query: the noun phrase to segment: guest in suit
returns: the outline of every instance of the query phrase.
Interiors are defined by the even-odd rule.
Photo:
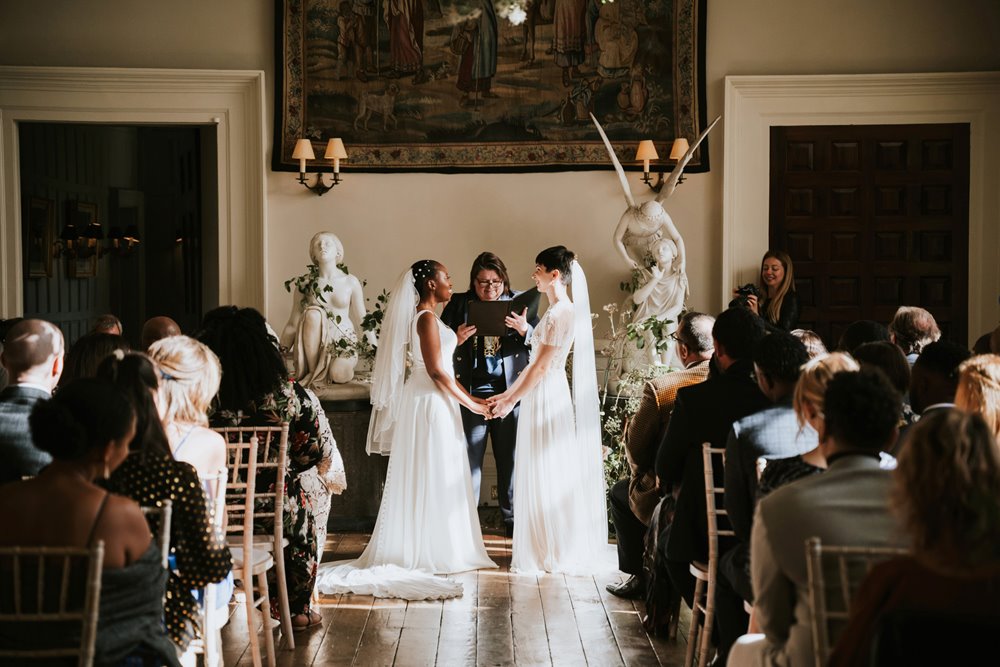
[[[716,616],[719,632],[719,659],[724,660],[732,643],[746,631],[748,619],[743,607],[743,600],[753,601],[748,567],[750,533],[757,496],[757,458],[784,458],[804,454],[815,449],[818,443],[816,432],[809,426],[801,426],[792,405],[792,400],[801,367],[809,361],[809,354],[804,344],[790,333],[774,332],[757,343],[753,355],[755,374],[758,386],[773,406],[743,418],[734,423],[727,439],[725,463],[725,507],[739,543],[720,557],[716,596]]]
[[[964,414],[956,410],[940,410],[920,421],[913,429],[912,444],[900,456],[891,491],[891,506],[913,543],[913,554],[897,557],[875,566],[862,583],[851,606],[851,620],[837,642],[829,664],[837,667],[869,664],[872,641],[881,621],[895,611],[957,615],[956,622],[965,623],[972,614],[996,627],[1000,620],[1000,487],[1000,454],[988,426],[976,415]],[[945,628],[935,625],[932,633],[904,635],[912,656],[921,656],[908,664],[969,664],[962,654],[989,655],[995,638],[980,634],[974,646],[957,643]]]
[[[51,323],[37,319],[25,319],[12,326],[6,336],[0,361],[8,375],[10,384],[0,392],[0,483],[19,480],[24,476],[34,476],[53,460],[49,454],[35,446],[28,427],[28,417],[37,402],[50,397],[62,373],[64,358],[64,343],[61,331]]]
[[[491,252],[482,252],[475,260],[470,271],[470,289],[466,292],[453,295],[441,314],[442,321],[457,332],[458,344],[454,356],[455,377],[461,385],[476,398],[487,398],[504,392],[527,366],[529,358],[527,343],[537,322],[537,317],[526,318],[526,312],[512,314],[506,318],[507,332],[503,337],[476,336],[476,327],[467,324],[469,301],[487,301],[508,300],[521,293],[512,290],[506,267],[500,258]],[[498,502],[508,531],[513,527],[513,476],[516,432],[519,407],[515,406],[512,412],[502,419],[487,419],[462,407],[463,425],[467,440],[473,487],[473,496],[478,502],[487,437],[491,438],[498,477]]]
[[[660,498],[654,468],[658,448],[666,431],[679,389],[705,380],[708,376],[709,362],[713,352],[712,329],[715,318],[701,313],[689,312],[681,318],[676,335],[678,356],[685,370],[667,373],[646,383],[639,407],[629,423],[625,441],[626,454],[630,468],[630,478],[615,483],[610,492],[610,506],[617,539],[619,569],[630,576],[623,582],[606,586],[608,591],[621,597],[634,598],[644,594],[645,586],[642,565],[645,535],[654,509]]]
[[[694,581],[688,566],[692,560],[707,560],[708,553],[705,490],[701,446],[705,441],[717,448],[723,447],[733,422],[768,406],[768,401],[752,377],[753,372],[752,349],[766,335],[766,328],[762,319],[744,308],[731,308],[719,315],[713,327],[713,341],[716,361],[721,372],[702,383],[678,390],[673,414],[656,458],[656,472],[662,491],[675,494],[677,499],[675,515],[666,540],[659,540],[665,547],[666,568],[675,587],[690,605],[693,597]],[[722,483],[721,469],[718,482]]]
[[[807,581],[804,541],[814,535],[829,545],[898,546],[899,530],[889,511],[890,472],[880,469],[879,452],[895,439],[901,404],[899,395],[880,371],[839,372],[829,382],[824,398],[824,419],[819,445],[829,465],[827,472],[802,479],[777,489],[759,502],[753,524],[751,540],[751,562],[755,617],[763,634],[744,635],[731,649],[728,665],[813,665],[810,593]]]

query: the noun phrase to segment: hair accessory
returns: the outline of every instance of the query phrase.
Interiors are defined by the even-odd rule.
[[[161,367],[159,370],[159,375],[160,375],[162,379],[167,380],[176,381],[177,378],[164,371]]]

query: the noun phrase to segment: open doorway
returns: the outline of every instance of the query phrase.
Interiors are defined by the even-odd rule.
[[[22,216],[23,315],[42,317],[60,326],[69,342],[90,330],[96,316],[112,312],[122,320],[125,336],[137,347],[142,323],[154,315],[169,315],[187,332],[195,330],[204,311],[218,305],[218,236],[215,126],[181,125],[177,126],[32,123],[18,124]]]

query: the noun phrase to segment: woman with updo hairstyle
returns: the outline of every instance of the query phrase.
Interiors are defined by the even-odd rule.
[[[222,437],[208,427],[208,411],[219,389],[221,378],[221,369],[218,358],[207,346],[188,336],[178,335],[156,341],[148,349],[149,356],[158,366],[160,378],[158,393],[158,404],[164,428],[174,459],[193,465],[200,476],[207,477],[227,467],[226,444]]]
[[[955,399],[956,407],[964,412],[979,414],[990,429],[1000,445],[1000,354],[984,354],[971,357],[959,366],[958,386]]]
[[[747,297],[749,308],[772,326],[785,331],[795,330],[799,316],[799,302],[794,283],[793,265],[790,256],[782,250],[769,250],[762,259],[759,280],[759,287],[763,295],[762,301],[752,294]]]
[[[933,620],[920,622],[921,618],[949,617],[964,625],[997,627],[1000,622],[1000,453],[992,432],[979,415],[945,408],[922,417],[910,432],[910,440],[900,453],[890,496],[890,506],[911,543],[912,552],[875,565],[860,586],[851,605],[849,624],[839,639],[828,664],[836,667],[875,664],[968,664],[967,657],[980,658],[993,644],[992,636],[977,636],[978,651],[949,634],[948,628]],[[874,653],[872,644],[878,627],[888,624],[897,631],[882,634],[882,643],[901,637],[910,661],[889,663]]]
[[[232,568],[231,554],[219,535],[214,534],[205,493],[195,469],[189,464],[174,460],[160,420],[155,400],[159,374],[153,362],[144,354],[117,352],[106,358],[98,368],[98,376],[114,383],[131,402],[136,416],[136,432],[129,444],[130,454],[104,484],[111,491],[131,498],[143,506],[160,506],[166,500],[172,500],[170,540],[172,564],[168,580],[164,618],[168,635],[182,652],[189,642],[200,634],[198,604],[194,596],[194,590],[226,579]],[[220,590],[220,603],[227,603],[232,591],[231,586]]]
[[[451,299],[453,285],[445,267],[435,260],[419,260],[402,274],[391,291],[382,326],[373,374],[371,398],[373,406],[366,451],[390,456],[376,526],[362,555],[354,560],[322,564],[318,579],[318,590],[329,595],[347,592],[408,599],[438,599],[462,595],[462,583],[434,576],[495,566],[485,550],[476,506],[459,405],[480,416],[489,414],[484,400],[472,397],[456,380],[451,359],[457,345],[458,335],[435,314],[435,308]],[[407,356],[412,359],[408,379],[404,376]]]
[[[159,551],[139,506],[131,499],[108,492],[95,483],[115,471],[125,461],[136,428],[134,411],[126,397],[107,380],[86,377],[66,384],[51,399],[39,401],[28,420],[34,444],[51,455],[54,460],[33,479],[0,485],[0,546],[51,547],[90,547],[103,540],[104,552],[95,665],[147,664],[125,662],[130,659],[151,664],[179,665],[176,650],[162,628],[163,602],[166,578]],[[0,648],[53,649],[58,642],[79,645],[79,637],[58,637],[52,633],[51,624],[37,629],[26,623],[0,624]],[[0,591],[0,611],[10,612],[9,590]]]
[[[561,245],[542,250],[536,257],[532,279],[550,304],[531,336],[531,362],[506,391],[488,400],[493,417],[504,417],[520,402],[517,438],[519,453],[515,460],[514,493],[516,520],[514,524],[511,569],[528,573],[550,572],[591,573],[606,566],[601,557],[607,546],[607,512],[592,325],[587,280],[573,252]],[[565,371],[571,348],[573,353],[572,391]]]
[[[319,417],[305,389],[297,382],[289,378],[275,338],[269,331],[264,317],[255,309],[223,306],[207,312],[197,338],[217,356],[223,370],[217,400],[209,423],[214,427],[245,426],[274,426],[289,422],[287,470],[284,482],[284,537],[289,541],[284,551],[286,581],[293,629],[300,630],[320,625],[322,618],[310,608],[315,582],[318,551],[315,527],[315,510],[310,496],[305,493],[299,480],[301,474],[316,467],[324,458],[319,429]],[[268,572],[272,618],[279,618],[275,571],[272,567]],[[274,469],[261,469],[256,480],[257,489],[267,489],[276,484]],[[272,447],[272,455],[276,460],[277,452]]]

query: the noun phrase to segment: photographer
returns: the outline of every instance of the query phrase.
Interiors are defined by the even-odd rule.
[[[799,315],[799,302],[795,291],[792,262],[788,254],[780,250],[769,250],[762,259],[759,286],[749,283],[734,290],[735,297],[729,307],[744,307],[761,316],[770,327],[786,331],[790,331],[796,328]]]

